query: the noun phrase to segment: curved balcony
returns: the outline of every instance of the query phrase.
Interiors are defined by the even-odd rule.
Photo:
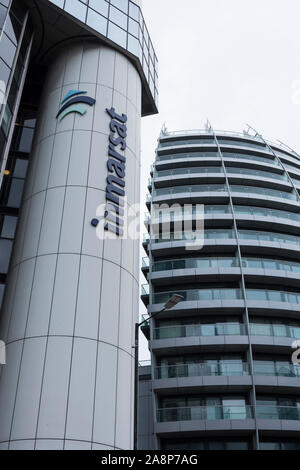
[[[156,415],[157,422],[187,421],[200,420],[225,420],[246,419],[253,418],[253,407],[249,405],[239,406],[240,405],[224,406],[196,406],[188,407],[166,408],[158,409]],[[295,419],[300,419],[300,409],[298,418],[296,417],[296,413],[290,413]],[[270,410],[270,414],[274,415],[275,414],[274,410]]]
[[[167,366],[168,365],[158,366],[154,368],[154,379],[166,379],[182,377],[193,377],[216,376],[249,376],[249,364],[244,362],[216,362],[183,364]]]
[[[223,336],[240,336],[247,335],[246,326],[238,322],[229,322],[219,323],[192,324],[184,325],[176,325],[153,328],[153,340],[163,340],[179,338],[206,337],[204,338]],[[250,323],[250,335],[255,336],[270,337],[283,338],[300,339],[300,325],[296,326],[280,324],[256,323]]]
[[[186,282],[200,280],[205,276],[213,281],[217,281],[220,276],[224,279],[230,280],[238,279],[243,274],[239,264],[239,259],[231,256],[225,257],[209,256],[211,257],[191,258],[185,258],[154,262],[152,266],[152,272],[148,274],[148,279],[152,281],[154,285],[159,284],[159,285],[168,284],[170,280],[178,282]],[[242,259],[243,271],[246,280],[253,281],[257,278],[264,277],[263,282],[268,283],[276,281],[289,286],[293,285],[297,287],[299,285],[300,263],[295,261],[270,259],[254,257],[248,258],[244,256]]]
[[[145,213],[145,226],[149,229],[151,224],[153,233],[158,233],[159,226],[164,224],[168,229],[173,224],[179,223],[183,221],[188,224],[204,219],[205,228],[209,229],[215,226],[228,226],[228,223],[233,222],[233,214],[229,205],[221,205],[216,204],[212,205],[205,205],[200,209],[195,206],[188,206],[160,209],[153,213],[151,217],[149,213]],[[300,213],[287,210],[263,207],[236,205],[234,207],[234,216],[237,222],[238,227],[244,228],[274,230],[276,224],[278,232],[286,232],[290,234],[300,234]]]
[[[197,301],[230,300],[238,300],[243,299],[242,290],[240,289],[195,289],[191,290],[181,290],[175,291],[183,297],[183,302],[192,301]],[[170,296],[175,293],[176,292],[171,291],[156,293],[153,294],[153,304],[159,304],[167,302]],[[181,301],[181,307],[183,304]],[[299,296],[300,299],[300,293]]]
[[[188,407],[166,408],[158,409],[156,416],[157,422],[187,421],[202,420],[225,420],[246,419],[253,418],[255,414],[257,419],[269,419],[300,421],[300,409],[296,406],[286,406],[256,405],[255,409],[252,405],[238,405],[224,406],[221,405],[217,406],[194,406]]]
[[[300,309],[300,293],[293,292],[263,289],[246,289],[246,299],[243,298],[243,293],[241,289],[214,289],[196,289],[184,290],[178,289],[152,294],[152,303],[150,300],[149,312],[153,313],[157,311],[161,310],[163,304],[169,299],[171,295],[177,293],[183,297],[183,301],[173,309],[173,315],[183,312],[194,312],[200,310],[211,312],[216,312],[221,309],[225,312],[230,310],[237,313],[242,310],[246,304],[251,314],[273,313],[285,315],[288,311],[291,318],[295,318],[299,315]],[[143,299],[147,305],[149,301],[149,295]],[[166,315],[162,313],[161,317]]]

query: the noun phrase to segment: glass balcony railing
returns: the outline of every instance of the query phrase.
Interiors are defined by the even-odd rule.
[[[261,177],[275,179],[283,181],[288,181],[286,174],[280,174],[272,172],[264,171],[260,170],[256,170],[248,168],[241,168],[227,167],[226,170],[228,175],[232,174],[249,175],[255,176],[259,178]]]
[[[153,334],[154,339],[167,339],[176,338],[193,337],[208,336],[212,337],[217,336],[245,335],[245,326],[241,324],[237,323],[218,323],[216,324],[205,324],[177,325],[161,327],[154,329]]]
[[[176,291],[176,293],[182,296],[184,301],[200,301],[223,300],[238,300],[243,298],[241,289],[201,289],[199,290],[195,289],[192,290],[180,290]],[[153,294],[153,303],[165,303],[175,292],[169,291],[165,292]]]
[[[193,324],[183,325],[171,325],[158,327],[153,330],[153,339],[165,339],[206,336],[206,337],[223,336],[246,335],[246,329],[245,325],[238,323],[231,323],[226,323]],[[300,339],[300,326],[280,324],[260,323],[250,323],[250,334],[253,336],[264,336]]]
[[[204,184],[202,185],[180,186],[175,186],[167,188],[161,188],[154,190],[153,195],[154,196],[174,195],[177,194],[188,194],[200,192],[227,192],[227,187],[223,184],[214,184],[210,185]]]
[[[280,406],[260,405],[256,405],[256,414],[258,419],[268,419],[291,420],[296,420],[296,421],[300,420],[300,409],[296,406]]]
[[[222,300],[238,300],[243,298],[242,291],[239,289],[193,289],[191,290],[177,290],[176,293],[182,296],[184,301],[199,301]],[[256,289],[246,289],[247,300],[249,301],[253,300],[258,301],[281,302],[286,302],[298,304],[300,303],[300,293],[283,291]],[[171,295],[175,293],[171,291],[158,293],[153,294],[153,303],[163,303],[167,301]],[[142,295],[148,295],[143,293],[145,291],[146,293],[146,287],[142,286],[142,290]]]
[[[143,257],[142,260],[142,266],[143,268],[148,267],[149,267],[149,258],[147,257]]]
[[[189,407],[167,408],[157,409],[157,422],[175,422],[182,421],[205,420],[225,420],[248,419],[253,417],[252,407],[249,405],[213,406],[195,406]]]
[[[219,137],[218,142],[220,146],[226,145],[233,146],[245,147],[249,147],[261,150],[261,151],[265,151],[269,152],[269,149],[263,143],[262,145],[250,142],[241,141],[237,140],[229,139],[224,139],[220,138]]]
[[[300,222],[300,213],[276,209],[252,206],[244,206],[236,205],[234,208],[235,214],[239,215],[241,214],[250,215],[258,217],[267,217],[288,219],[293,222]],[[195,206],[192,208],[188,207],[184,209],[177,209],[175,208],[166,210],[162,210],[155,214],[152,215],[152,221],[155,222],[162,218],[170,217],[171,220],[180,220],[188,216],[196,217],[197,214],[202,215],[202,211],[197,213]],[[204,205],[204,214],[232,214],[230,206],[224,205],[219,205]],[[148,212],[145,215],[145,221],[150,221],[150,216]]]
[[[178,232],[165,233],[152,236],[152,243],[158,243],[178,241],[202,240],[203,239],[207,240],[211,239],[215,240],[220,239],[234,239],[236,238],[234,230],[220,229],[208,230],[203,231],[185,232],[186,233]],[[266,242],[274,242],[282,244],[291,244],[300,246],[300,237],[292,235],[279,233],[250,230],[239,230],[238,235],[240,240],[250,240]],[[144,242],[149,240],[149,235],[144,235]]]
[[[182,194],[186,194],[186,195],[199,192],[227,192],[227,188],[225,184],[215,184],[207,185],[207,184],[203,185],[175,186],[155,189],[152,195],[158,197],[160,196]],[[252,186],[239,185],[235,185],[231,184],[230,188],[233,193],[237,192],[241,193],[263,195],[269,197],[274,197],[284,199],[293,200],[297,200],[298,198],[295,192],[289,192],[272,189],[268,188]]]
[[[155,179],[156,178],[173,176],[180,175],[205,174],[205,175],[209,174],[213,174],[220,173],[224,174],[223,168],[220,166],[215,166],[213,167],[201,167],[181,168],[177,168],[173,169],[156,171],[154,174]]]
[[[196,258],[188,259],[182,259],[167,261],[161,261],[153,263],[152,269],[154,272],[161,271],[168,271],[182,269],[194,269],[219,268],[238,267],[239,263],[238,259],[234,258],[215,258],[209,257],[211,258],[204,258],[194,259]]]
[[[253,371],[254,375],[265,376],[270,376],[289,377],[300,378],[300,365],[295,365],[291,363],[285,362],[268,361],[254,360],[253,367]]]
[[[248,376],[250,372],[249,364],[238,360],[229,362],[223,361],[198,362],[182,364],[166,365],[161,365],[154,368],[154,375],[155,379],[160,379],[207,376]],[[278,362],[254,360],[254,366],[253,375],[266,376],[289,377],[300,378],[300,365],[296,365],[286,362]]]
[[[205,230],[203,234],[203,231],[186,232],[184,233],[180,232],[176,232],[160,234],[157,238],[152,236],[152,242],[157,243],[179,241],[185,241],[198,240],[207,239],[235,239],[235,234],[234,230]]]
[[[289,261],[256,258],[243,258],[242,263],[244,267],[252,269],[278,270],[290,271],[300,273],[300,263]]]
[[[298,304],[300,303],[300,293],[289,292],[285,291],[277,291],[258,289],[246,289],[247,300],[278,302],[286,302]]]
[[[272,232],[257,231],[251,230],[238,230],[239,240],[252,240],[261,241],[276,242],[278,243],[300,245],[300,237],[294,236],[295,235],[284,234]]]
[[[280,191],[278,190],[268,188],[251,186],[237,185],[231,185],[230,188],[232,192],[235,192],[251,194],[257,194],[267,196],[275,197],[285,199],[293,200],[297,200],[297,195],[293,192]]]
[[[172,176],[181,175],[202,174],[206,174],[224,173],[223,167],[219,166],[213,166],[209,167],[204,167],[178,168],[172,169],[155,171],[154,176],[156,178]],[[226,167],[227,174],[253,175],[251,176],[270,178],[284,181],[288,181],[288,177],[284,174],[280,174],[272,172],[265,171],[248,168],[244,168]]]
[[[185,377],[216,376],[240,376],[249,375],[249,364],[242,362],[215,362],[211,361],[206,363],[196,363],[172,365],[167,365],[159,366],[154,368],[154,375],[155,379],[161,379]]]
[[[263,163],[271,164],[273,165],[280,166],[279,161],[275,160],[273,156],[270,158],[255,155],[238,153],[234,152],[228,152],[222,151],[224,159],[229,158],[235,158],[237,159],[257,161]]]
[[[189,407],[167,408],[157,409],[157,422],[175,422],[182,421],[205,420],[224,420],[247,419],[253,418],[254,414],[254,408],[250,405],[232,405],[228,406],[195,406]],[[289,420],[300,421],[300,409],[296,406],[282,406],[256,405],[256,417],[259,419],[270,419]]]
[[[250,206],[234,206],[234,210],[236,214],[247,214],[260,217],[268,217],[281,218],[288,219],[294,222],[300,222],[300,213],[291,212],[277,209],[273,209],[260,207]]]
[[[183,159],[187,159],[192,160],[190,159],[207,158],[212,158],[217,160],[221,160],[220,154],[217,152],[192,152],[188,153],[184,152],[185,153],[181,153],[162,155],[157,155],[156,161],[159,162],[172,160]]]
[[[250,323],[250,334],[253,336],[261,336],[282,337],[300,339],[300,325],[296,326],[280,324],[254,323]]]
[[[285,168],[287,171],[291,171],[295,173],[300,174],[300,168],[297,168],[294,166],[285,162],[283,162],[283,164]],[[300,165],[300,161],[299,162],[298,160],[297,165]]]
[[[214,138],[205,138],[195,139],[189,138],[191,139],[182,139],[166,141],[159,141],[158,149],[159,148],[169,147],[173,146],[194,145],[200,145],[209,144],[214,146],[215,142]]]

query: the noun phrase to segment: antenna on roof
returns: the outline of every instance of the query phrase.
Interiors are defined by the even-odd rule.
[[[159,134],[163,135],[167,134],[167,130],[166,123],[164,122],[161,129],[161,133]]]
[[[262,138],[262,135],[257,132],[253,127],[248,124],[246,124],[247,128],[246,132],[245,130],[243,131],[244,135],[247,135],[253,137],[259,137]],[[254,136],[253,135],[252,136],[250,132],[251,130],[254,134]]]
[[[209,132],[213,131],[212,125],[211,124],[208,118],[207,118],[206,122],[204,128],[205,126],[205,130]]]

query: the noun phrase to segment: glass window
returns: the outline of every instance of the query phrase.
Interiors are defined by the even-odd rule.
[[[8,103],[5,108],[5,109],[2,121],[1,127],[5,135],[7,136],[9,131],[12,118],[12,113],[10,109]]]
[[[110,3],[114,5],[121,10],[127,14],[128,12],[128,0],[110,0]]]
[[[8,269],[11,252],[12,246],[12,241],[10,240],[0,239],[0,273],[5,274],[8,272]]]
[[[16,47],[12,42],[6,35],[7,34],[3,34],[0,41],[0,57],[5,61],[7,65],[11,68],[14,60],[16,49]]]
[[[10,74],[10,70],[8,66],[0,59],[0,81],[3,81],[5,85],[6,88]],[[4,90],[1,89],[2,94]]]
[[[127,30],[127,19],[128,17],[123,13],[117,9],[112,6],[110,8],[109,19],[115,23],[122,28],[126,30]]]
[[[83,22],[85,22],[86,16],[87,6],[78,0],[66,0],[65,5],[65,10],[78,19]]]
[[[127,47],[128,51],[137,56],[138,56],[141,49],[140,43],[139,43],[138,39],[137,39],[129,34],[128,37],[128,45]]]
[[[0,3],[0,29],[1,29],[4,23],[6,15],[7,9],[3,6]]]
[[[139,36],[139,24],[135,21],[130,18],[129,19],[129,32],[134,36],[138,38]]]
[[[121,47],[126,48],[127,33],[123,30],[114,24],[110,22],[109,21],[108,34],[108,38],[120,45]]]
[[[89,6],[93,8],[95,10],[100,13],[107,18],[108,16],[108,2],[104,0],[89,0]]]
[[[34,129],[24,127],[22,128],[23,127],[19,128],[19,136],[18,143],[15,148],[17,150],[21,152],[30,153],[31,150],[34,133]]]
[[[16,208],[20,207],[22,197],[24,182],[24,180],[16,179],[12,178],[8,201],[7,205],[10,207],[16,207]]]
[[[11,216],[4,216],[4,219],[2,227],[1,236],[2,238],[6,238],[13,239],[15,235],[16,226],[17,222],[17,217]]]
[[[28,160],[20,159],[16,159],[15,166],[13,174],[14,177],[23,178],[25,178],[27,170],[28,164]]]
[[[138,6],[131,2],[129,2],[129,13],[130,17],[131,17],[137,21],[139,21],[140,11],[138,7]]]
[[[17,45],[21,34],[22,29],[22,25],[12,12],[10,10],[10,14],[8,16],[5,28],[5,31],[12,41]]]
[[[1,306],[3,298],[5,286],[6,285],[0,284],[0,309],[1,307]]]
[[[87,24],[94,29],[104,35],[106,35],[107,29],[107,19],[97,13],[94,10],[90,9],[88,10],[87,23]]]

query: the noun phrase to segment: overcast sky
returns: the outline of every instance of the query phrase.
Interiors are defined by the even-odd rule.
[[[270,140],[280,139],[300,153],[300,0],[143,0],[143,12],[159,62],[159,114],[142,119],[142,160],[141,199],[143,211],[146,196],[150,165],[154,162],[156,142],[164,122],[169,130],[202,129],[208,118],[215,130],[229,130],[242,132],[248,123]],[[141,359],[148,359],[146,343],[141,339]],[[145,311],[141,303],[141,311]]]

